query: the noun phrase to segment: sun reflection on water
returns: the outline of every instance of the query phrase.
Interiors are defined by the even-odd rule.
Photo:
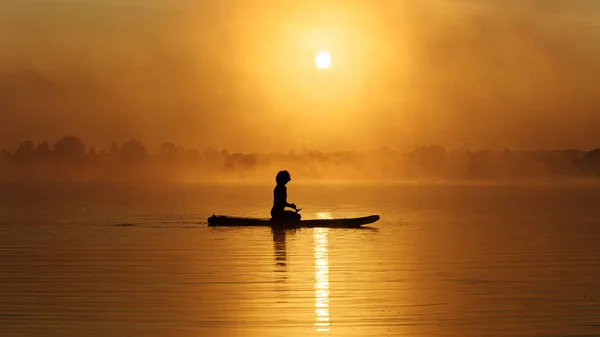
[[[313,234],[315,245],[314,244],[315,267],[315,312],[316,314],[315,321],[316,332],[328,332],[330,323],[329,306],[329,271],[328,248],[328,228],[315,228]]]
[[[332,219],[332,216],[330,212],[319,212],[316,214],[318,219]]]

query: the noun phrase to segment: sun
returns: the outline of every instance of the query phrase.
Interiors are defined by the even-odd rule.
[[[329,67],[331,64],[331,57],[329,53],[325,51],[322,51],[317,54],[315,58],[315,63],[317,67],[321,69],[325,69]]]

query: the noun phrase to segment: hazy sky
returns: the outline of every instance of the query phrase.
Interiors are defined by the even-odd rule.
[[[329,150],[388,146],[401,149],[436,143],[452,148],[468,142],[471,147],[516,148],[600,148],[600,1],[554,0],[422,0],[322,1],[230,0],[226,1],[142,0],[4,0],[0,2],[0,147],[15,148],[21,140],[52,141],[66,134],[78,135],[98,148],[108,148],[112,140],[140,139],[152,150],[167,139],[188,147],[226,147],[234,151],[288,150],[305,146]],[[332,57],[332,68],[319,71],[314,65],[314,57],[319,50],[328,50]]]

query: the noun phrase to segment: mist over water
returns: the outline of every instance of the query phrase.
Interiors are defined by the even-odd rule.
[[[51,146],[48,142],[36,144],[29,140],[21,143],[14,152],[0,150],[0,182],[169,182],[174,183],[223,182],[272,182],[275,173],[283,169],[290,170],[299,183],[317,181],[340,182],[372,182],[513,183],[517,182],[572,183],[592,182],[597,183],[600,176],[600,150],[586,151],[574,150],[520,151],[505,149],[501,151],[486,150],[474,152],[467,147],[449,151],[440,146],[423,146],[408,152],[400,152],[386,147],[373,151],[347,151],[327,152],[305,149],[299,152],[231,153],[226,149],[207,148],[201,152],[192,148],[185,148],[170,142],[164,142],[156,152],[150,152],[143,143],[134,139],[121,143],[113,142],[108,151],[87,145],[77,136],[65,136]]]

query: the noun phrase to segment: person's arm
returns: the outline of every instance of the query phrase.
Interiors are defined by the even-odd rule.
[[[288,203],[287,200],[287,189],[285,189],[284,192],[284,200],[286,207],[290,207],[291,208],[296,209],[296,205],[293,203]]]

